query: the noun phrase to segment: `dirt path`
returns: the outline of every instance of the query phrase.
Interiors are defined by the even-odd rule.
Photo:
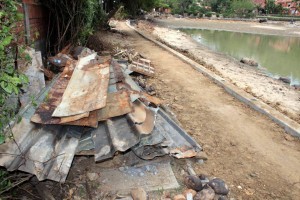
[[[196,60],[212,72],[217,74],[229,82],[235,85],[246,92],[259,99],[273,108],[300,124],[300,91],[279,80],[269,76],[261,69],[242,64],[239,60],[229,56],[223,53],[214,51],[204,45],[198,43],[185,33],[171,29],[159,27],[147,21],[139,21],[137,26],[139,30],[149,33],[161,41],[174,49],[184,52],[189,57]],[[235,28],[239,27],[240,23],[238,21]],[[221,21],[218,25],[222,26]],[[231,27],[235,27],[232,24]],[[199,26],[201,26],[200,22]]]
[[[116,46],[125,46],[134,48],[139,52],[151,59],[156,69],[156,77],[147,81],[156,85],[158,96],[166,101],[173,108],[184,128],[204,147],[204,151],[208,154],[209,160],[203,165],[197,164],[193,165],[197,172],[219,177],[225,179],[230,186],[231,192],[231,196],[240,199],[297,199],[300,195],[300,145],[299,141],[286,135],[283,130],[270,120],[264,116],[254,111],[227,94],[224,90],[217,86],[208,79],[171,54],[146,40],[130,29],[123,23],[119,23],[117,28],[128,36],[109,36]]]

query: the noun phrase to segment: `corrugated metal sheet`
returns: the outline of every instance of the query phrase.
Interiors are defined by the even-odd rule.
[[[120,92],[108,93],[108,95],[106,105],[106,106],[98,111],[98,121],[103,121],[113,117],[119,116],[132,112],[132,105],[131,105],[129,93],[126,91],[118,91]]]
[[[168,154],[178,158],[187,157],[202,149],[190,136],[175,123],[161,110],[157,108],[150,108],[138,100],[138,95],[130,98],[138,108],[134,117],[130,114],[122,114],[121,116],[113,117],[99,123],[97,128],[90,128],[82,126],[60,125],[42,125],[29,122],[35,112],[36,108],[31,105],[26,106],[20,113],[22,119],[20,123],[16,123],[11,132],[12,138],[0,146],[0,164],[10,170],[20,170],[31,173],[36,175],[39,180],[49,179],[60,182],[65,181],[72,163],[75,153],[80,153],[84,155],[86,151],[91,150],[94,155],[97,162],[113,157],[117,151],[124,152],[130,150],[143,159],[152,159],[156,157]],[[112,64],[109,82],[110,85],[108,90],[110,94],[119,93],[115,99],[121,103],[115,107],[113,105],[109,110],[105,111],[106,114],[112,112],[120,106],[129,107],[130,104],[128,94],[130,90],[142,91],[130,77],[126,75],[122,78],[114,73],[119,66]],[[59,101],[53,97],[56,95],[62,95],[65,86],[62,77],[66,78],[69,74],[65,72],[62,76],[55,78],[51,84],[40,93],[36,100],[37,105],[45,103],[45,99],[49,98],[48,93],[50,90],[52,101]],[[119,101],[123,94],[126,98]],[[122,109],[116,113],[118,114],[123,113]],[[98,119],[98,115],[92,118]],[[59,86],[61,86],[61,91],[59,91]],[[58,90],[56,94],[54,90]],[[93,112],[88,115],[91,116]]]
[[[64,71],[55,82],[53,86],[43,101],[38,108],[35,113],[31,118],[32,122],[44,124],[64,124],[82,126],[86,126],[97,127],[98,123],[97,116],[97,111],[82,113],[83,114],[59,118],[61,117],[52,117],[53,112],[60,103],[63,95],[66,89],[73,71],[74,66],[77,62],[71,63],[67,66]]]
[[[95,53],[88,56],[79,59],[79,60],[66,89],[62,97],[61,103],[57,106],[52,115],[54,117],[63,117],[81,114],[99,109],[105,107],[106,103],[108,85],[109,81],[109,62],[102,64],[98,63],[95,59],[97,54]]]
[[[6,167],[9,171],[18,170],[24,171],[36,175],[39,180],[49,179],[60,182],[64,182],[69,171],[78,143],[79,139],[72,136],[74,131],[81,132],[82,127],[54,125],[38,125],[29,121],[35,110],[35,106],[29,105],[20,111],[21,121],[18,123],[16,122],[12,129],[7,133],[11,135],[4,144],[0,145],[0,165]],[[38,105],[44,100],[50,88],[57,79],[54,79],[52,84],[51,84],[40,93],[35,101]]]

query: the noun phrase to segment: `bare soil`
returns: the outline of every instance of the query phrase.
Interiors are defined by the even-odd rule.
[[[209,158],[203,164],[194,161],[193,166],[197,174],[205,174],[211,177],[218,177],[226,181],[230,189],[229,199],[233,200],[238,199],[299,199],[300,193],[300,140],[286,134],[284,130],[263,115],[246,106],[228,94],[210,80],[176,57],[145,39],[126,26],[125,22],[118,22],[117,27],[117,32],[100,32],[91,38],[91,43],[96,51],[105,54],[110,53],[102,51],[112,50],[116,48],[133,48],[152,61],[156,71],[155,77],[147,79],[147,84],[154,84],[158,98],[163,99],[165,104],[169,106],[176,115],[181,125],[203,148]],[[101,182],[90,181],[87,174],[96,172],[101,177],[101,168],[121,167],[124,162],[123,157],[117,156],[112,160],[101,163],[95,163],[93,156],[75,156],[69,175],[65,184],[61,184],[50,181],[43,182],[51,193],[58,199],[114,199],[114,196],[101,192]],[[17,189],[17,193],[30,199],[40,199],[38,192],[33,183],[28,183]],[[181,185],[186,172],[185,160],[172,159],[172,166],[176,177]],[[185,187],[172,191],[158,191],[149,194],[149,199],[155,200],[160,199],[168,193],[172,196],[181,192]]]
[[[195,163],[193,167],[198,174],[202,173],[224,179],[230,187],[230,197],[237,199],[297,199],[300,195],[300,141],[286,134],[284,130],[263,115],[246,106],[228,94],[224,90],[196,71],[190,66],[171,54],[145,39],[126,26],[125,22],[119,22],[116,28],[123,34],[106,34],[100,33],[92,39],[102,43],[111,43],[114,47],[133,48],[151,60],[156,70],[156,77],[148,79],[148,84],[155,84],[157,96],[164,100],[173,110],[185,130],[191,135],[204,147],[204,151],[208,154],[208,161],[203,164]]]
[[[299,123],[300,121],[300,91],[291,86],[271,77],[267,76],[265,72],[257,68],[246,65],[241,63],[237,60],[227,55],[213,51],[203,45],[197,43],[184,33],[171,29],[156,26],[153,24],[146,21],[139,21],[137,27],[141,30],[151,34],[159,40],[171,47],[185,53],[189,57],[195,60],[202,65],[238,87],[244,90],[248,93],[274,108],[285,115]],[[237,22],[236,27],[239,27],[241,22]],[[231,23],[230,30],[234,27]],[[222,26],[223,22],[219,22],[220,26]],[[268,25],[260,25],[264,27],[268,27]],[[245,30],[240,27],[240,31]],[[202,26],[203,22],[199,24]],[[215,21],[214,24],[218,24]]]

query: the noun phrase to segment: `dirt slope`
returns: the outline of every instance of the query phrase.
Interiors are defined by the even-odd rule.
[[[118,23],[118,29],[126,35],[113,34],[107,35],[100,34],[94,39],[109,42],[116,46],[131,47],[144,55],[152,61],[156,70],[156,77],[147,81],[150,83],[154,83],[157,89],[158,96],[172,107],[183,127],[204,147],[204,151],[208,154],[209,160],[203,165],[195,163],[194,167],[197,173],[202,173],[222,178],[227,182],[231,190],[230,196],[236,199],[297,199],[300,195],[300,141],[286,135],[284,131],[269,119],[241,103],[228,94],[190,66],[171,54],[143,38],[127,27],[125,23]]]

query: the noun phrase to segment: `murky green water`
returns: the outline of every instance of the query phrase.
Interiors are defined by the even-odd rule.
[[[291,84],[300,84],[300,38],[292,37],[271,36],[267,35],[261,35],[242,33],[223,31],[192,29],[182,29],[180,30],[190,35],[198,42],[214,50],[225,53],[238,59],[245,57],[251,58],[257,61],[260,67],[266,69],[269,74],[276,77],[282,76],[291,78],[292,82]]]

